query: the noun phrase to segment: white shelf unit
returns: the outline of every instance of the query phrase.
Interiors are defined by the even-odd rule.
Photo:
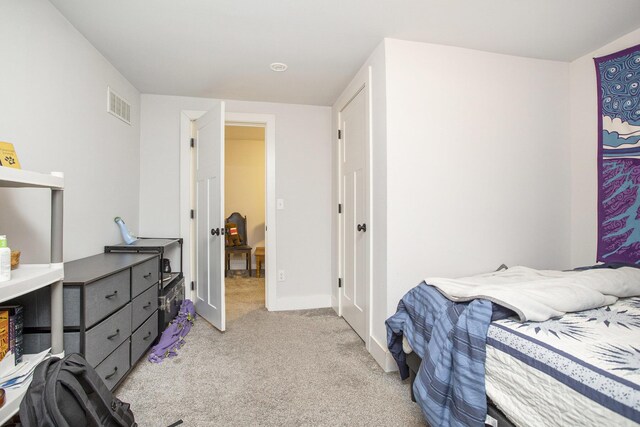
[[[61,265],[47,264],[41,265],[37,264],[19,266],[16,270],[12,270],[12,277],[10,281],[0,283],[0,301],[7,301],[36,290],[55,282],[61,281],[64,277],[63,267]]]
[[[45,174],[0,166],[0,187],[7,188],[38,188],[51,190],[51,256],[49,264],[32,264],[20,265],[17,269],[12,271],[12,277],[9,281],[0,283],[0,303],[4,302],[25,294],[47,286],[51,286],[51,341],[53,354],[63,354],[64,350],[63,335],[63,288],[62,281],[64,277],[63,256],[63,200],[64,178],[62,173]],[[8,421],[19,409],[19,405],[27,390],[30,381],[26,381],[20,388],[6,389],[5,404],[0,410],[0,426]],[[34,356],[24,354],[23,359],[27,361]]]
[[[62,173],[57,173],[45,174],[0,166],[0,187],[19,188],[48,188],[54,190],[62,190],[64,187],[64,179]]]

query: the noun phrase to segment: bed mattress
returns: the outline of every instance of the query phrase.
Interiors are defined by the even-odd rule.
[[[636,426],[640,423],[640,298],[625,298],[610,306],[571,314],[543,322],[517,322],[509,319],[492,322],[487,334],[486,381],[487,396],[518,426],[599,426],[603,425]]]

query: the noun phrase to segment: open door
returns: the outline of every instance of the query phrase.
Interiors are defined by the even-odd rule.
[[[221,102],[203,116],[194,122],[195,132],[195,181],[194,204],[195,208],[196,272],[196,311],[206,320],[221,331],[225,330],[224,249],[225,248],[224,199],[224,102]]]
[[[369,303],[369,244],[367,230],[368,214],[368,188],[367,151],[368,131],[367,88],[363,87],[340,112],[341,146],[341,173],[340,180],[343,209],[341,217],[341,246],[343,282],[340,292],[341,313],[344,318],[365,342],[369,333],[368,329]]]

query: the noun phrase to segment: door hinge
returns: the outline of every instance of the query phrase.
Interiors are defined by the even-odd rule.
[[[195,290],[195,282],[193,281],[191,281],[191,290]]]
[[[338,204],[338,213],[341,214],[342,212],[342,204]]]
[[[195,218],[195,210],[191,209],[190,212],[190,218],[193,219]]]
[[[196,139],[192,138],[190,140],[190,147],[192,147],[192,149],[195,145],[195,140]]]
[[[342,286],[342,280],[340,277],[338,280],[338,287],[341,288]]]
[[[339,140],[342,139],[342,133],[340,129],[338,129],[338,138]]]

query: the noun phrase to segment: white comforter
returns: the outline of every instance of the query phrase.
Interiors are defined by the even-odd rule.
[[[543,321],[569,313],[590,309],[612,304],[622,297],[640,296],[640,268],[624,267],[616,269],[594,269],[582,271],[569,271],[537,270],[520,266],[505,270],[474,276],[455,279],[433,277],[425,279],[426,283],[436,287],[450,300],[460,302],[479,298],[491,300],[516,312],[521,321]]]

